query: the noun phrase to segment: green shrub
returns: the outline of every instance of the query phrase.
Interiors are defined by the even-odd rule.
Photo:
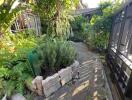
[[[75,38],[85,41],[90,47],[95,48],[102,51],[103,49],[103,52],[106,48],[107,50],[108,45],[109,35],[111,32],[112,25],[112,21],[114,13],[118,11],[121,6],[121,3],[118,1],[114,2],[108,1],[104,1],[106,2],[101,2],[99,5],[98,12],[93,14],[91,17],[90,21],[91,22],[87,23],[87,19],[85,17],[81,16],[79,16],[75,17],[75,20],[71,22],[72,29],[74,34],[74,38]]]
[[[72,64],[76,57],[76,52],[72,46],[70,42],[64,41],[57,41],[56,44],[57,44],[56,53],[57,53],[55,66],[60,67],[65,67],[70,65],[71,64]]]
[[[86,36],[85,32],[86,34],[86,29],[88,25],[88,22],[86,18],[82,16],[77,16],[77,18],[76,16],[72,22],[71,20],[71,24],[72,30],[74,34],[74,35],[73,39],[84,40]]]
[[[44,65],[43,67],[47,67],[52,69],[56,69],[60,68],[65,67],[73,63],[76,57],[76,52],[74,48],[73,48],[71,43],[69,41],[65,41],[58,39],[54,39],[52,40],[53,39],[49,40],[42,44],[40,46],[38,49],[39,51],[38,52],[43,56],[41,56],[43,60],[41,61],[45,64]]]
[[[15,35],[11,33],[9,33],[2,38],[0,40],[0,97],[2,97],[6,92],[9,97],[13,91],[14,92],[24,93],[25,85],[25,80],[33,76],[33,72],[28,60],[27,59],[27,54],[35,47],[36,47],[37,42],[37,38],[32,34],[32,31],[28,31],[24,32],[16,33]]]
[[[0,77],[0,97],[6,93],[8,97],[9,96],[10,96],[14,93],[19,93],[24,94],[25,92],[25,81],[31,77],[32,73],[30,69],[29,65],[27,61],[23,62],[19,62],[18,64],[14,65],[10,64],[10,66],[3,67],[3,69],[1,66],[0,70],[0,74],[1,72]]]

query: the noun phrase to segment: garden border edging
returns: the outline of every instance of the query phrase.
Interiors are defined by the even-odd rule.
[[[69,66],[67,66],[67,67],[60,70],[58,72],[51,76],[49,76],[45,79],[43,81],[43,77],[41,76],[36,76],[36,78],[32,81],[32,85],[34,89],[35,93],[39,94],[37,95],[48,97],[58,90],[58,89],[62,87],[67,83],[73,79],[78,78],[79,76],[79,72],[78,68],[79,70],[79,65],[80,65],[78,61],[75,60],[74,63]]]

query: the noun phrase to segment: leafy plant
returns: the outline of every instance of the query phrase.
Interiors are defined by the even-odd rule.
[[[76,52],[72,46],[73,45],[69,42],[65,41],[57,41],[57,49],[56,50],[57,54],[56,58],[57,60],[55,66],[57,66],[61,68],[61,67],[65,67],[68,66],[73,63],[76,57]]]
[[[13,4],[15,0],[4,0],[4,1],[0,6],[0,59],[0,97],[1,97],[6,93],[9,97],[12,93],[16,93],[18,92],[24,94],[25,94],[25,81],[31,77],[35,76],[36,75],[40,75],[41,71],[41,67],[47,67],[53,69],[53,70],[70,65],[74,60],[76,56],[76,53],[70,42],[61,40],[62,39],[53,39],[56,37],[67,39],[69,36],[71,31],[69,21],[73,17],[69,14],[69,10],[71,7],[71,5],[76,5],[78,0],[40,0],[33,4],[35,8],[34,7],[33,11],[38,12],[41,18],[47,25],[46,31],[47,35],[46,38],[39,38],[35,36],[34,37],[34,32],[32,30],[28,30],[14,34],[10,33],[10,27],[15,19],[19,16],[22,11],[26,9],[26,7],[22,5],[18,6],[17,8],[13,9],[11,13],[9,13],[12,5]],[[31,52],[31,54],[33,59],[32,58],[31,60],[29,56]],[[41,45],[39,46],[36,45]]]
[[[77,18],[76,16],[72,22],[71,20],[71,25],[73,33],[74,33],[74,37],[73,38],[77,39],[84,40],[86,36],[86,31],[88,24],[88,22],[86,18],[82,16],[77,16]]]
[[[0,6],[0,35],[3,34],[4,34],[10,31],[10,27],[13,23],[14,20],[19,16],[22,11],[26,9],[26,6],[22,6],[16,7],[14,10],[13,8],[11,12],[11,8],[13,4],[15,1],[16,0],[3,0],[5,1],[1,3]]]
[[[46,31],[46,35],[47,34],[51,37],[59,37],[63,38],[62,37],[66,39],[69,38],[70,34],[71,34],[71,30],[69,21],[73,19],[73,18],[69,13],[70,10],[75,9],[75,7],[78,3],[79,0],[39,0],[41,1],[37,1],[37,2],[33,7],[34,11],[37,13],[39,13],[42,23],[42,29],[43,27]]]
[[[61,40],[59,39],[52,39],[45,42],[46,43],[41,44],[39,48],[41,48],[41,50],[39,49],[41,51],[37,51],[42,53],[40,54],[44,54],[43,55],[42,59],[43,58],[44,67],[47,67],[52,69],[56,69],[68,66],[68,65],[72,64],[76,57],[76,52],[72,46],[70,42]]]
[[[17,33],[16,35],[12,34],[11,33],[3,38],[1,38],[0,43],[1,48],[0,49],[0,83],[2,87],[0,87],[1,96],[7,93],[9,97],[13,92],[15,92],[24,93],[25,87],[25,80],[29,77],[33,77],[33,72],[30,64],[27,58],[27,54],[31,51],[32,51],[35,46],[36,46],[37,42],[37,38],[35,37],[34,36],[30,30],[30,34],[29,32],[25,32]]]
[[[114,13],[119,9],[121,4],[120,3],[119,1],[116,1],[113,3],[109,1],[105,2],[101,2],[99,5],[99,9],[100,9],[102,13],[98,15],[96,14],[93,16],[90,22],[90,24],[93,28],[93,29],[96,34],[92,34],[94,35],[92,41],[93,39],[93,43],[96,48],[100,49],[104,50],[102,49],[107,49],[108,43],[109,38],[108,38],[111,31],[112,25],[112,21]]]
[[[107,49],[108,43],[109,38],[108,38],[111,31],[112,25],[112,21],[114,13],[119,9],[121,4],[120,3],[119,1],[112,2],[108,1],[104,2],[101,2],[99,5],[98,11],[99,10],[100,10],[99,13],[95,13],[92,17],[89,23],[86,22],[87,19],[84,17],[83,16],[75,17],[75,21],[73,21],[71,22],[72,28],[74,34],[74,38],[76,38],[82,40],[86,43],[91,47],[101,50],[101,51]]]
[[[1,94],[1,96],[6,93],[8,95],[6,96],[11,96],[12,93],[20,93],[24,94],[25,92],[25,80],[26,80],[30,77],[32,77],[32,73],[27,62],[21,62],[16,65],[9,68],[8,65],[6,69],[9,69],[4,72],[6,72],[6,74],[2,74],[0,77],[2,79],[0,83],[2,84],[2,86],[1,84],[2,88],[0,88],[0,91],[4,92]],[[0,68],[0,71],[1,72],[4,70],[1,70],[3,68]]]

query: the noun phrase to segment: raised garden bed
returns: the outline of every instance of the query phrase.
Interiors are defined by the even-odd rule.
[[[78,75],[79,71],[78,73],[79,64],[76,60],[73,64],[67,67],[60,70],[56,73],[55,72],[52,76],[48,76],[45,80],[44,78],[44,81],[42,76],[38,76],[32,81],[32,85],[34,89],[34,90],[38,95],[48,97],[58,90],[60,88],[66,84],[73,79],[78,77],[79,73]]]

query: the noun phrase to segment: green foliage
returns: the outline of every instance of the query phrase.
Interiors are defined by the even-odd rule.
[[[108,38],[111,31],[113,18],[114,13],[119,9],[120,5],[121,4],[117,1],[113,3],[109,1],[105,2],[101,2],[99,6],[99,7],[102,12],[102,14],[100,15],[94,15],[91,20],[90,23],[92,25],[94,32],[95,30],[96,35],[94,35],[94,40],[93,42],[96,48],[105,49],[107,48],[109,38]]]
[[[46,43],[41,44],[39,48],[42,48],[38,50],[41,50],[37,52],[42,52],[40,53],[44,55],[42,55],[44,66],[42,67],[47,67],[52,69],[56,69],[60,68],[65,67],[73,63],[76,57],[76,52],[72,46],[72,44],[70,42],[58,39],[52,39],[45,42]]]
[[[76,38],[80,39],[84,41],[90,46],[94,48],[96,48],[102,50],[107,49],[108,43],[109,38],[108,38],[111,31],[112,25],[113,16],[116,11],[120,8],[120,2],[118,1],[113,2],[107,1],[105,2],[101,2],[99,5],[99,9],[98,7],[100,13],[94,14],[91,19],[89,24],[87,23],[85,18],[82,16],[83,17],[78,16],[80,17],[75,17],[75,21],[70,22],[72,23],[72,29],[74,33],[74,38]]]
[[[46,29],[46,31],[46,35],[47,34],[51,37],[59,37],[67,39],[70,35],[71,30],[70,26],[69,21],[73,19],[71,15],[70,16],[69,11],[75,7],[77,5],[78,1],[79,0],[39,0],[41,1],[37,1],[37,2],[33,7],[33,8],[35,12],[39,13],[40,17],[41,17],[42,25],[43,26],[42,29],[45,29],[44,31],[45,32]]]
[[[0,35],[2,33],[6,34],[5,33],[10,31],[10,27],[15,19],[17,18],[22,11],[26,9],[26,7],[24,6],[20,6],[15,9],[14,8],[10,14],[10,11],[12,6],[15,1],[16,0],[4,0],[4,1],[0,6]]]
[[[6,91],[9,96],[10,94],[10,93],[14,92],[15,90],[15,92],[24,94],[25,85],[25,81],[29,76],[30,78],[32,74],[28,66],[30,66],[25,62],[26,63],[21,62],[15,66],[12,67],[10,74],[9,81],[7,83],[7,87],[6,85],[7,90],[8,91]],[[8,87],[9,85],[9,89]]]
[[[10,30],[10,26],[11,26],[13,22],[26,7],[22,6],[17,7],[17,8],[12,10],[12,12],[10,12],[12,4],[16,1],[14,0],[4,0],[4,1],[0,6],[0,85],[1,83],[0,92],[0,97],[6,93],[10,96],[12,92],[16,91],[22,93],[23,93],[24,89],[24,80],[26,80],[26,78],[32,75],[31,68],[30,70],[30,65],[26,65],[28,64],[27,61],[25,63],[16,65],[18,60],[23,60],[26,58],[26,54],[36,45],[36,38],[29,36],[27,35],[29,34],[25,34],[26,32],[17,33],[16,35],[13,34],[9,32]],[[3,34],[2,36],[1,38],[1,34]],[[30,33],[31,35],[31,32]]]
[[[5,94],[5,93],[9,96],[13,93],[15,92],[24,94],[25,84],[25,80],[27,80],[27,78],[31,77],[32,73],[27,62],[28,61],[24,62],[20,62],[16,65],[14,66],[13,64],[12,67],[10,66],[7,66],[4,68],[7,69],[7,68],[9,69],[7,70],[0,70],[0,73],[2,73],[1,77],[0,75],[0,79],[2,79],[0,82],[1,85],[2,83],[1,87],[2,86],[0,89],[1,96]],[[3,74],[2,72],[4,71],[6,74]],[[12,68],[10,68],[8,67],[11,67]],[[1,67],[0,69],[2,69]]]
[[[62,68],[60,67],[65,67],[71,65],[74,61],[76,57],[76,52],[73,47],[71,43],[66,41],[55,41],[56,45],[57,45],[56,50],[56,55],[57,53],[56,58],[57,59],[55,65],[53,66],[57,67]]]
[[[4,38],[1,38],[0,43],[0,63],[1,61],[0,66],[0,84],[2,84],[0,88],[0,92],[1,96],[6,93],[8,94],[9,97],[13,92],[15,92],[24,93],[25,85],[25,80],[29,77],[33,76],[33,72],[30,64],[27,58],[27,54],[31,51],[32,51],[34,47],[36,47],[37,42],[37,38],[34,36],[32,31],[24,31],[26,32],[22,32],[15,34],[15,35],[11,33],[6,35]]]
[[[4,0],[4,3],[0,4],[0,96],[1,98],[5,93],[9,96],[13,93],[19,92],[20,93],[24,94],[25,92],[25,81],[30,78],[36,75],[40,75],[41,71],[41,67],[47,67],[53,69],[57,69],[63,67],[65,67],[73,63],[74,60],[76,56],[76,53],[70,42],[61,40],[62,39],[52,39],[55,37],[66,39],[69,37],[71,30],[69,20],[73,20],[71,15],[69,15],[69,10],[74,6],[77,4],[78,0],[40,0],[35,3],[37,4],[33,4],[33,11],[38,12],[43,22],[46,23],[46,29],[47,37],[41,38],[38,39],[37,37],[33,35],[35,33],[31,30],[28,30],[21,32],[13,34],[8,31],[10,31],[10,27],[14,21],[26,7],[22,5],[21,5],[16,8],[10,13],[9,12],[11,8],[11,7],[15,0]],[[39,44],[41,46],[36,46]]]
[[[72,22],[71,24],[73,29],[71,30],[76,31],[81,31],[79,30],[84,31],[85,30],[86,22],[87,24],[87,19],[85,17],[81,16],[76,16]]]
[[[48,20],[51,19],[51,20],[56,17],[60,15],[58,15],[61,11],[74,9],[74,7],[78,4],[79,0],[40,0],[42,1],[38,1],[34,4],[32,5],[34,6],[32,6],[35,12],[40,14],[40,17],[44,19],[44,20]]]
[[[37,38],[33,35],[32,30],[28,35],[28,32],[22,32],[15,34],[10,33],[3,38],[1,38],[0,43],[0,60],[2,63],[0,65],[10,61],[16,60],[20,59],[19,60],[26,58],[27,54],[37,45]]]
[[[86,29],[88,25],[87,26],[88,23],[86,18],[82,16],[77,16],[77,18],[76,16],[72,22],[71,20],[71,24],[72,30],[74,33],[74,38],[76,38],[82,40],[86,37],[85,32],[86,34]]]
[[[39,45],[39,46],[29,53],[28,54],[28,60],[31,66],[31,70],[35,76],[42,74],[41,67],[42,69],[47,68],[54,71],[63,67],[65,67],[73,63],[76,57],[76,52],[72,46],[72,44],[70,42],[66,41],[62,40],[64,39],[53,38],[47,37],[47,40],[46,37],[45,38],[44,36],[45,40],[44,42],[43,39],[41,41]]]
[[[96,48],[101,51],[102,51],[108,47],[109,34],[101,33],[103,34],[98,34],[100,35],[96,34],[95,33],[94,38],[93,43]]]

